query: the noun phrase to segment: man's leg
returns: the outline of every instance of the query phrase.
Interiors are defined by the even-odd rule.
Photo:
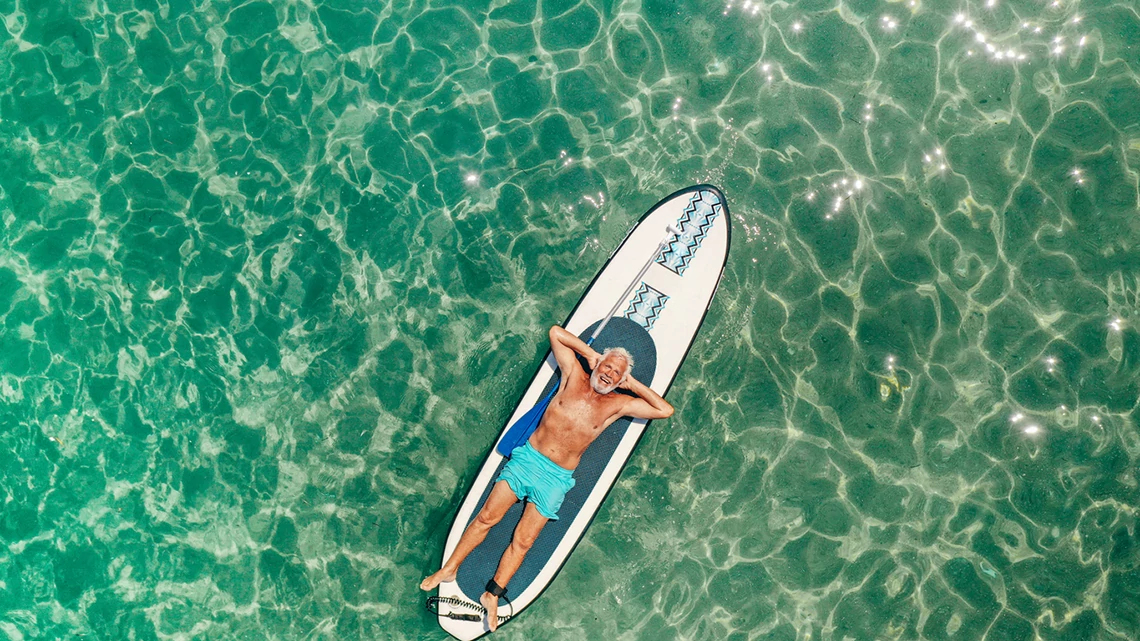
[[[522,516],[514,531],[511,542],[504,553],[494,577],[495,584],[505,588],[521,564],[524,558],[548,520],[545,516],[541,515],[533,503],[527,503]],[[498,598],[485,591],[479,600],[487,611],[488,617],[488,624],[492,632],[498,627],[497,609],[498,605]]]
[[[501,520],[506,513],[519,499],[510,488],[506,481],[499,481],[495,485],[477,516],[466,529],[455,549],[439,571],[424,579],[420,586],[422,590],[429,591],[435,588],[442,582],[449,582],[454,580],[459,567],[468,554],[476,548],[485,538],[490,529]]]

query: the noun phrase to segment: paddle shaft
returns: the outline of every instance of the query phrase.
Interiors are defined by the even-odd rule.
[[[671,242],[674,235],[680,237],[681,231],[672,225],[668,225],[666,235],[659,244],[656,250],[634,278],[614,305],[606,315],[603,321],[595,330],[590,337],[586,344],[591,346],[593,342],[601,333],[617,311],[657,258],[665,247]]]

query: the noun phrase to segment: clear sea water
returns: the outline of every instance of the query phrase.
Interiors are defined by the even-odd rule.
[[[545,350],[545,329],[562,320],[631,224],[660,197],[695,182],[715,182],[728,196],[735,233],[728,268],[701,335],[668,397],[678,414],[653,425],[579,549],[544,597],[498,634],[499,639],[914,640],[1064,641],[1140,638],[1140,409],[1140,214],[1140,10],[1132,0],[873,1],[459,0],[430,1],[0,0],[0,637],[7,639],[444,639],[416,586],[438,563],[456,505]]]

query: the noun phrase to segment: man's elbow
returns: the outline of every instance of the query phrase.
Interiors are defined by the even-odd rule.
[[[660,418],[663,419],[670,418],[674,414],[674,410],[673,406],[667,404],[665,408],[661,412]]]

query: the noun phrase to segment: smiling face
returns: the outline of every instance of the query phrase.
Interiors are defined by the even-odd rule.
[[[600,394],[608,394],[614,391],[627,375],[630,368],[627,360],[621,354],[611,353],[601,360],[591,375],[590,381],[594,391]]]

